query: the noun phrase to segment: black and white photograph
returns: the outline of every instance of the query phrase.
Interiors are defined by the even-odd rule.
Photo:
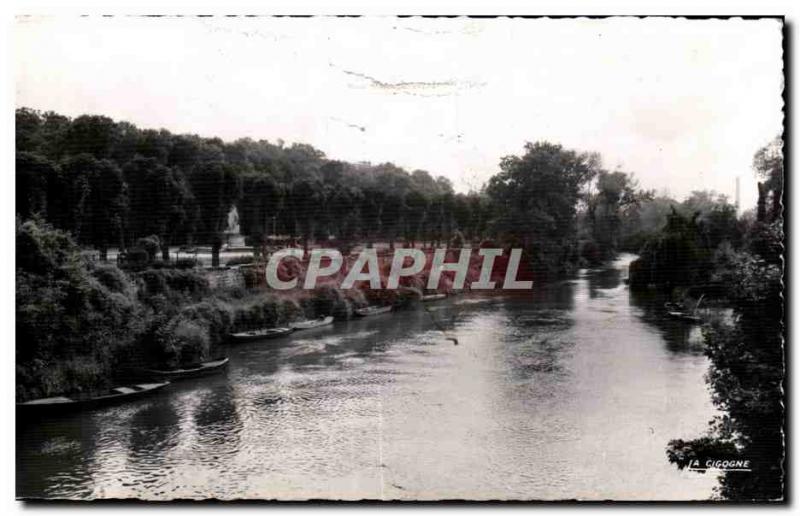
[[[13,428],[15,498],[23,500],[483,502],[787,502],[787,316],[785,215],[791,211],[784,161],[787,131],[787,20],[772,11],[770,16],[427,16],[15,15],[11,29],[14,178],[8,177],[7,226],[14,206],[14,320],[13,397],[6,405]]]

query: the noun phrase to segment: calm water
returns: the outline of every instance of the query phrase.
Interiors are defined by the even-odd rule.
[[[464,296],[429,305],[430,314],[420,308],[312,330],[281,341],[248,344],[230,349],[230,369],[223,375],[178,383],[150,399],[18,428],[17,495],[78,498],[107,497],[179,498],[494,499],[707,499],[717,481],[714,476],[680,471],[666,461],[665,448],[669,439],[699,437],[715,412],[703,377],[708,367],[697,328],[661,319],[661,300],[633,297],[621,280],[627,273],[628,255],[605,270],[582,271],[577,278],[513,297],[475,298]],[[434,328],[432,316],[461,342],[456,347]]]

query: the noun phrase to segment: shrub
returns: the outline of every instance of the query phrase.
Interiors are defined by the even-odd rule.
[[[234,316],[228,304],[218,300],[210,300],[193,304],[185,307],[163,324],[156,332],[157,356],[169,367],[175,367],[195,364],[208,359],[215,354],[216,347],[225,342],[233,327]]]
[[[176,318],[165,332],[164,347],[164,357],[167,365],[174,367],[197,364],[209,356],[210,348],[210,339],[207,329],[199,322]]]
[[[17,375],[17,396],[19,400],[101,388],[111,381],[122,357],[130,355],[144,326],[145,314],[124,274],[111,265],[91,266],[82,259],[78,249],[69,236],[44,224],[30,221],[17,226],[17,248],[20,253],[16,277]]]
[[[114,292],[123,293],[128,292],[131,286],[130,280],[125,273],[116,266],[112,264],[101,264],[95,264],[91,271],[92,275],[106,288]]]
[[[151,305],[151,300],[160,295],[173,302],[177,305],[198,300],[209,291],[209,284],[205,277],[199,273],[192,270],[168,269],[170,268],[154,269],[150,268],[136,275],[140,286],[140,298]]]

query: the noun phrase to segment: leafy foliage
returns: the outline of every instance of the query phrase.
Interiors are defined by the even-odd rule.
[[[480,193],[455,194],[448,180],[419,169],[410,173],[392,164],[349,163],[327,159],[323,153],[309,145],[239,139],[228,144],[217,138],[173,134],[165,130],[139,129],[134,125],[91,114],[73,119],[23,108],[17,110],[18,212],[25,219],[37,214],[58,228],[70,232],[79,244],[102,249],[113,244],[125,249],[144,237],[156,235],[161,243],[162,259],[169,260],[168,246],[199,243],[212,246],[213,261],[216,266],[229,211],[236,206],[240,215],[241,230],[259,254],[272,234],[288,235],[304,241],[334,237],[345,246],[357,239],[389,241],[392,246],[397,239],[445,241],[457,228],[474,240],[483,237],[489,209]]]
[[[17,352],[17,399],[89,390],[107,385],[120,358],[133,351],[137,335],[142,329],[143,314],[133,288],[118,272],[105,266],[96,268],[83,260],[77,247],[69,236],[40,223],[30,221],[17,224],[16,236],[19,255],[16,274],[17,289],[16,310]]]
[[[491,226],[496,232],[519,240],[524,248],[530,252],[536,271],[557,272],[567,269],[577,261],[577,204],[582,188],[599,172],[599,160],[597,156],[565,149],[559,145],[542,142],[526,143],[524,156],[506,156],[500,161],[501,172],[490,179],[486,191],[493,207]]]

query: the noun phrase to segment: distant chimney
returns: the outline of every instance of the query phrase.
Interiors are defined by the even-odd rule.
[[[739,214],[740,210],[740,176],[736,176],[735,191],[735,206],[737,215]]]

